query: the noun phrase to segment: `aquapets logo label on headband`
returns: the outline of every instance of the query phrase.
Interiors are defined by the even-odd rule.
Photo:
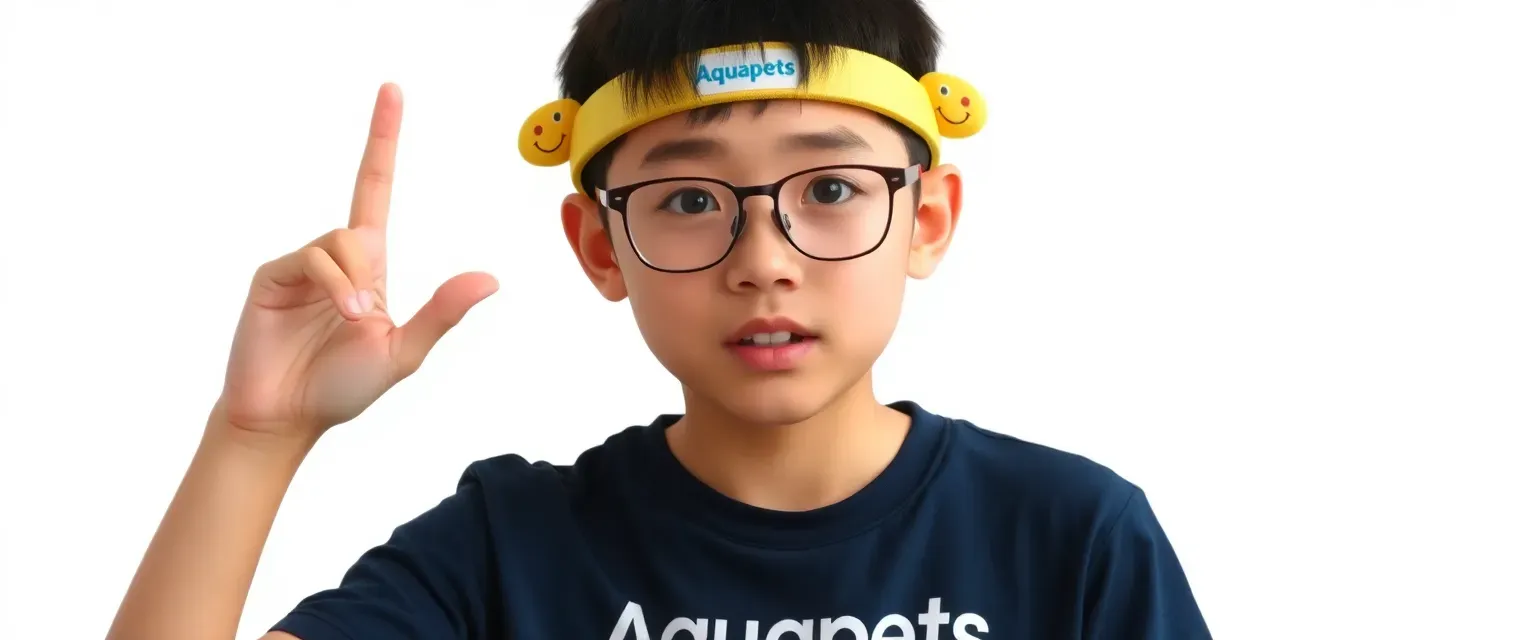
[[[800,79],[801,66],[792,50],[769,48],[764,51],[746,50],[719,52],[702,55],[694,72],[694,81],[699,96],[709,96],[739,91],[765,89],[792,89],[797,87]]]

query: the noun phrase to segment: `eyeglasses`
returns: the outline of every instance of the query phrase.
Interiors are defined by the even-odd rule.
[[[810,258],[823,261],[851,260],[874,252],[888,235],[896,192],[917,182],[922,165],[901,168],[863,165],[833,165],[800,171],[771,184],[745,187],[712,178],[682,177],[646,181],[595,192],[599,204],[620,214],[631,247],[647,267],[663,272],[684,273],[706,270],[725,260],[746,228],[746,198],[763,195],[773,199],[772,219],[780,232],[797,251]]]

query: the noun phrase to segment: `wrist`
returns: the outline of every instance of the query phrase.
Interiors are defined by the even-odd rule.
[[[229,420],[221,401],[211,411],[204,432],[203,447],[232,453],[260,461],[296,467],[319,440],[316,431],[295,428],[291,429],[270,430],[252,429]]]

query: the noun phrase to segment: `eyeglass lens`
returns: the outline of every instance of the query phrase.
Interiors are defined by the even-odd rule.
[[[640,256],[654,267],[666,270],[686,270],[704,267],[718,261],[730,248],[744,222],[738,199],[729,187],[712,181],[683,179],[649,184],[637,189],[627,198],[626,221],[631,240]],[[859,255],[872,249],[885,234],[891,207],[890,185],[880,173],[860,168],[834,168],[793,176],[778,193],[777,210],[790,241],[806,255],[823,260],[837,260]]]

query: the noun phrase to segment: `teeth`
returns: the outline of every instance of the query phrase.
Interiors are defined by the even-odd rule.
[[[749,339],[750,342],[758,346],[775,346],[789,343],[793,335],[791,332],[785,331],[770,333],[759,333],[752,335]]]

